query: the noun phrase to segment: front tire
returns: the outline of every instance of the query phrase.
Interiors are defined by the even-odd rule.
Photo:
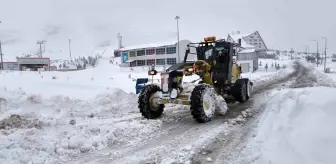
[[[139,95],[138,102],[138,107],[143,117],[147,118],[148,119],[156,119],[162,116],[164,109],[164,104],[158,104],[154,101],[159,97],[157,97],[161,92],[161,88],[156,85],[146,85],[141,91]]]
[[[191,94],[190,110],[193,117],[197,122],[201,123],[205,123],[211,121],[212,118],[215,114],[216,110],[214,94],[214,90],[212,89],[210,85],[202,84],[197,86],[193,89],[193,90]]]

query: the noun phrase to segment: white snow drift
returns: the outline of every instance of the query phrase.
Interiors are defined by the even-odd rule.
[[[321,163],[326,164],[333,164],[336,160],[335,154],[336,152],[335,148],[336,132],[334,126],[336,123],[336,112],[335,108],[336,104],[334,97],[336,94],[336,90],[334,82],[320,71],[314,69],[304,76],[304,80],[298,82],[308,82],[310,79],[310,87],[294,89],[275,90],[270,98],[264,112],[259,120],[258,127],[252,134],[247,146],[232,163],[281,164],[296,164],[298,163],[313,164]]]

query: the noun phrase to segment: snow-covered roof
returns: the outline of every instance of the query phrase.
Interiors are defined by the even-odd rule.
[[[237,39],[242,39],[242,38],[250,35],[253,33],[239,34],[241,33],[237,34],[229,34],[229,36],[236,42],[239,40]]]
[[[240,53],[251,53],[257,51],[254,49],[244,49],[240,51],[238,52]]]
[[[12,56],[5,56],[4,54],[3,58],[3,62],[17,62],[17,61],[16,57]]]
[[[238,33],[240,34],[229,34],[229,38],[230,37],[232,38],[234,42],[238,43],[238,40],[241,39],[241,46],[244,48],[255,48],[255,46],[248,44],[245,40],[244,42],[243,38],[252,34],[253,33],[248,33],[242,34]]]
[[[166,42],[156,43],[144,44],[140,45],[128,46],[121,48],[120,51],[123,51],[136,49],[151,48],[160,47],[173,45],[177,44],[177,41],[170,41]]]

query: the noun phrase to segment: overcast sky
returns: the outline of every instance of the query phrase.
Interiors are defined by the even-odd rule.
[[[236,0],[232,1],[222,0],[136,0],[124,0],[120,1],[110,0],[0,0],[0,38],[4,43],[3,52],[18,57],[17,53],[32,51],[37,51],[38,46],[35,41],[42,39],[47,40],[46,49],[55,55],[67,53],[68,38],[71,38],[75,55],[89,53],[95,46],[109,44],[116,45],[116,33],[120,32],[124,39],[124,45],[142,44],[151,42],[172,40],[176,38],[176,23],[174,19],[176,15],[180,15],[180,38],[195,41],[201,40],[206,36],[214,36],[226,38],[227,34],[233,31],[240,31],[244,33],[259,31],[268,48],[279,49],[283,50],[293,48],[300,51],[304,51],[304,45],[309,45],[312,52],[316,50],[316,44],[310,40],[319,39],[321,49],[324,45],[323,36],[328,37],[329,53],[336,52],[336,28],[336,19],[335,0]]]

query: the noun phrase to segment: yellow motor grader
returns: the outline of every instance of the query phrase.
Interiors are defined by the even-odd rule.
[[[164,72],[161,73],[161,86],[157,84],[148,84],[140,91],[138,99],[138,107],[143,116],[148,119],[158,119],[162,114],[166,104],[170,103],[186,105],[190,105],[191,114],[196,121],[202,123],[209,122],[215,114],[224,115],[228,109],[227,102],[238,102],[243,103],[249,99],[252,89],[253,84],[248,78],[241,78],[241,67],[234,61],[234,57],[237,56],[238,50],[241,46],[241,40],[236,43],[228,42],[224,40],[216,40],[216,37],[209,37],[204,38],[204,42],[194,43],[189,43],[184,58],[184,62],[173,65]],[[186,78],[190,76],[200,77],[190,82],[183,82],[183,78]],[[192,62],[188,61],[188,55],[196,55],[197,60]],[[148,75],[155,75],[158,73],[155,69],[148,71]],[[191,48],[196,49],[195,53],[191,52]]]

